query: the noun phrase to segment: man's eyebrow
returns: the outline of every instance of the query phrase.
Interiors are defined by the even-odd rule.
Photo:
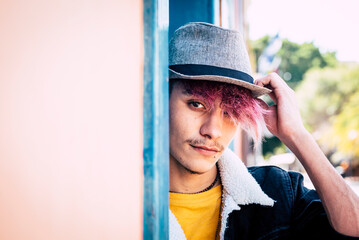
[[[183,89],[182,92],[182,94],[189,96],[193,96],[193,94],[191,90],[187,89]]]

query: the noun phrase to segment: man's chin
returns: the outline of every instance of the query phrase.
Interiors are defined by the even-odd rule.
[[[197,160],[192,160],[185,166],[183,166],[186,170],[193,174],[203,174],[208,172],[214,168],[218,160],[216,157],[216,159],[212,158],[208,159],[198,158],[191,158]]]
[[[222,153],[223,152],[217,152],[219,153],[213,156],[207,156],[203,155],[192,149],[186,149],[184,152],[183,150],[181,154],[176,154],[173,151],[170,155],[171,160],[180,168],[181,168],[192,174],[203,174],[208,172],[213,169]]]

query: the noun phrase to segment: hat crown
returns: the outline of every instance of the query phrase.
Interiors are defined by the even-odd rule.
[[[252,76],[247,50],[241,34],[237,31],[226,29],[207,23],[189,23],[176,30],[169,44],[169,65],[173,65],[194,64],[214,66],[218,67],[231,69],[244,72]]]
[[[237,85],[249,89],[254,97],[257,97],[271,92],[270,89],[253,84],[253,79],[247,50],[241,34],[237,31],[226,29],[207,23],[190,23],[176,30],[169,44],[169,79],[182,79],[193,80],[214,81]]]

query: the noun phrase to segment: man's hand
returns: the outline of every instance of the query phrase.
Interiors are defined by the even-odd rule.
[[[269,107],[262,101],[262,106],[270,112],[264,116],[267,127],[271,133],[278,137],[296,156],[303,165],[316,189],[322,201],[330,222],[334,229],[342,234],[359,237],[359,198],[336,171],[330,163],[308,131],[303,126],[294,92],[277,74],[272,73],[254,82],[259,86],[264,86],[273,90],[270,96],[277,105]]]
[[[270,112],[264,115],[264,119],[267,127],[269,131],[280,139],[285,143],[292,141],[298,136],[306,131],[302,122],[299,110],[294,91],[291,89],[279,75],[275,73],[272,73],[268,75],[255,81],[255,84],[262,87],[266,87],[273,90],[269,95],[275,103],[277,105],[269,106],[262,100],[262,106]]]

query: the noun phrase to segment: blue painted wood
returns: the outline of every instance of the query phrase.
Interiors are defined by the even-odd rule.
[[[143,0],[144,48],[143,110],[143,148],[144,170],[143,215],[143,239],[168,239],[168,201],[169,179],[169,162],[168,121],[168,15],[168,0]]]
[[[228,147],[230,149],[233,151],[234,151],[234,140],[235,142],[234,138],[230,143]]]
[[[169,29],[169,37],[171,37],[176,29],[185,24],[189,22],[205,22],[209,23],[218,24],[219,22],[219,0],[169,0],[169,18],[170,22]]]

